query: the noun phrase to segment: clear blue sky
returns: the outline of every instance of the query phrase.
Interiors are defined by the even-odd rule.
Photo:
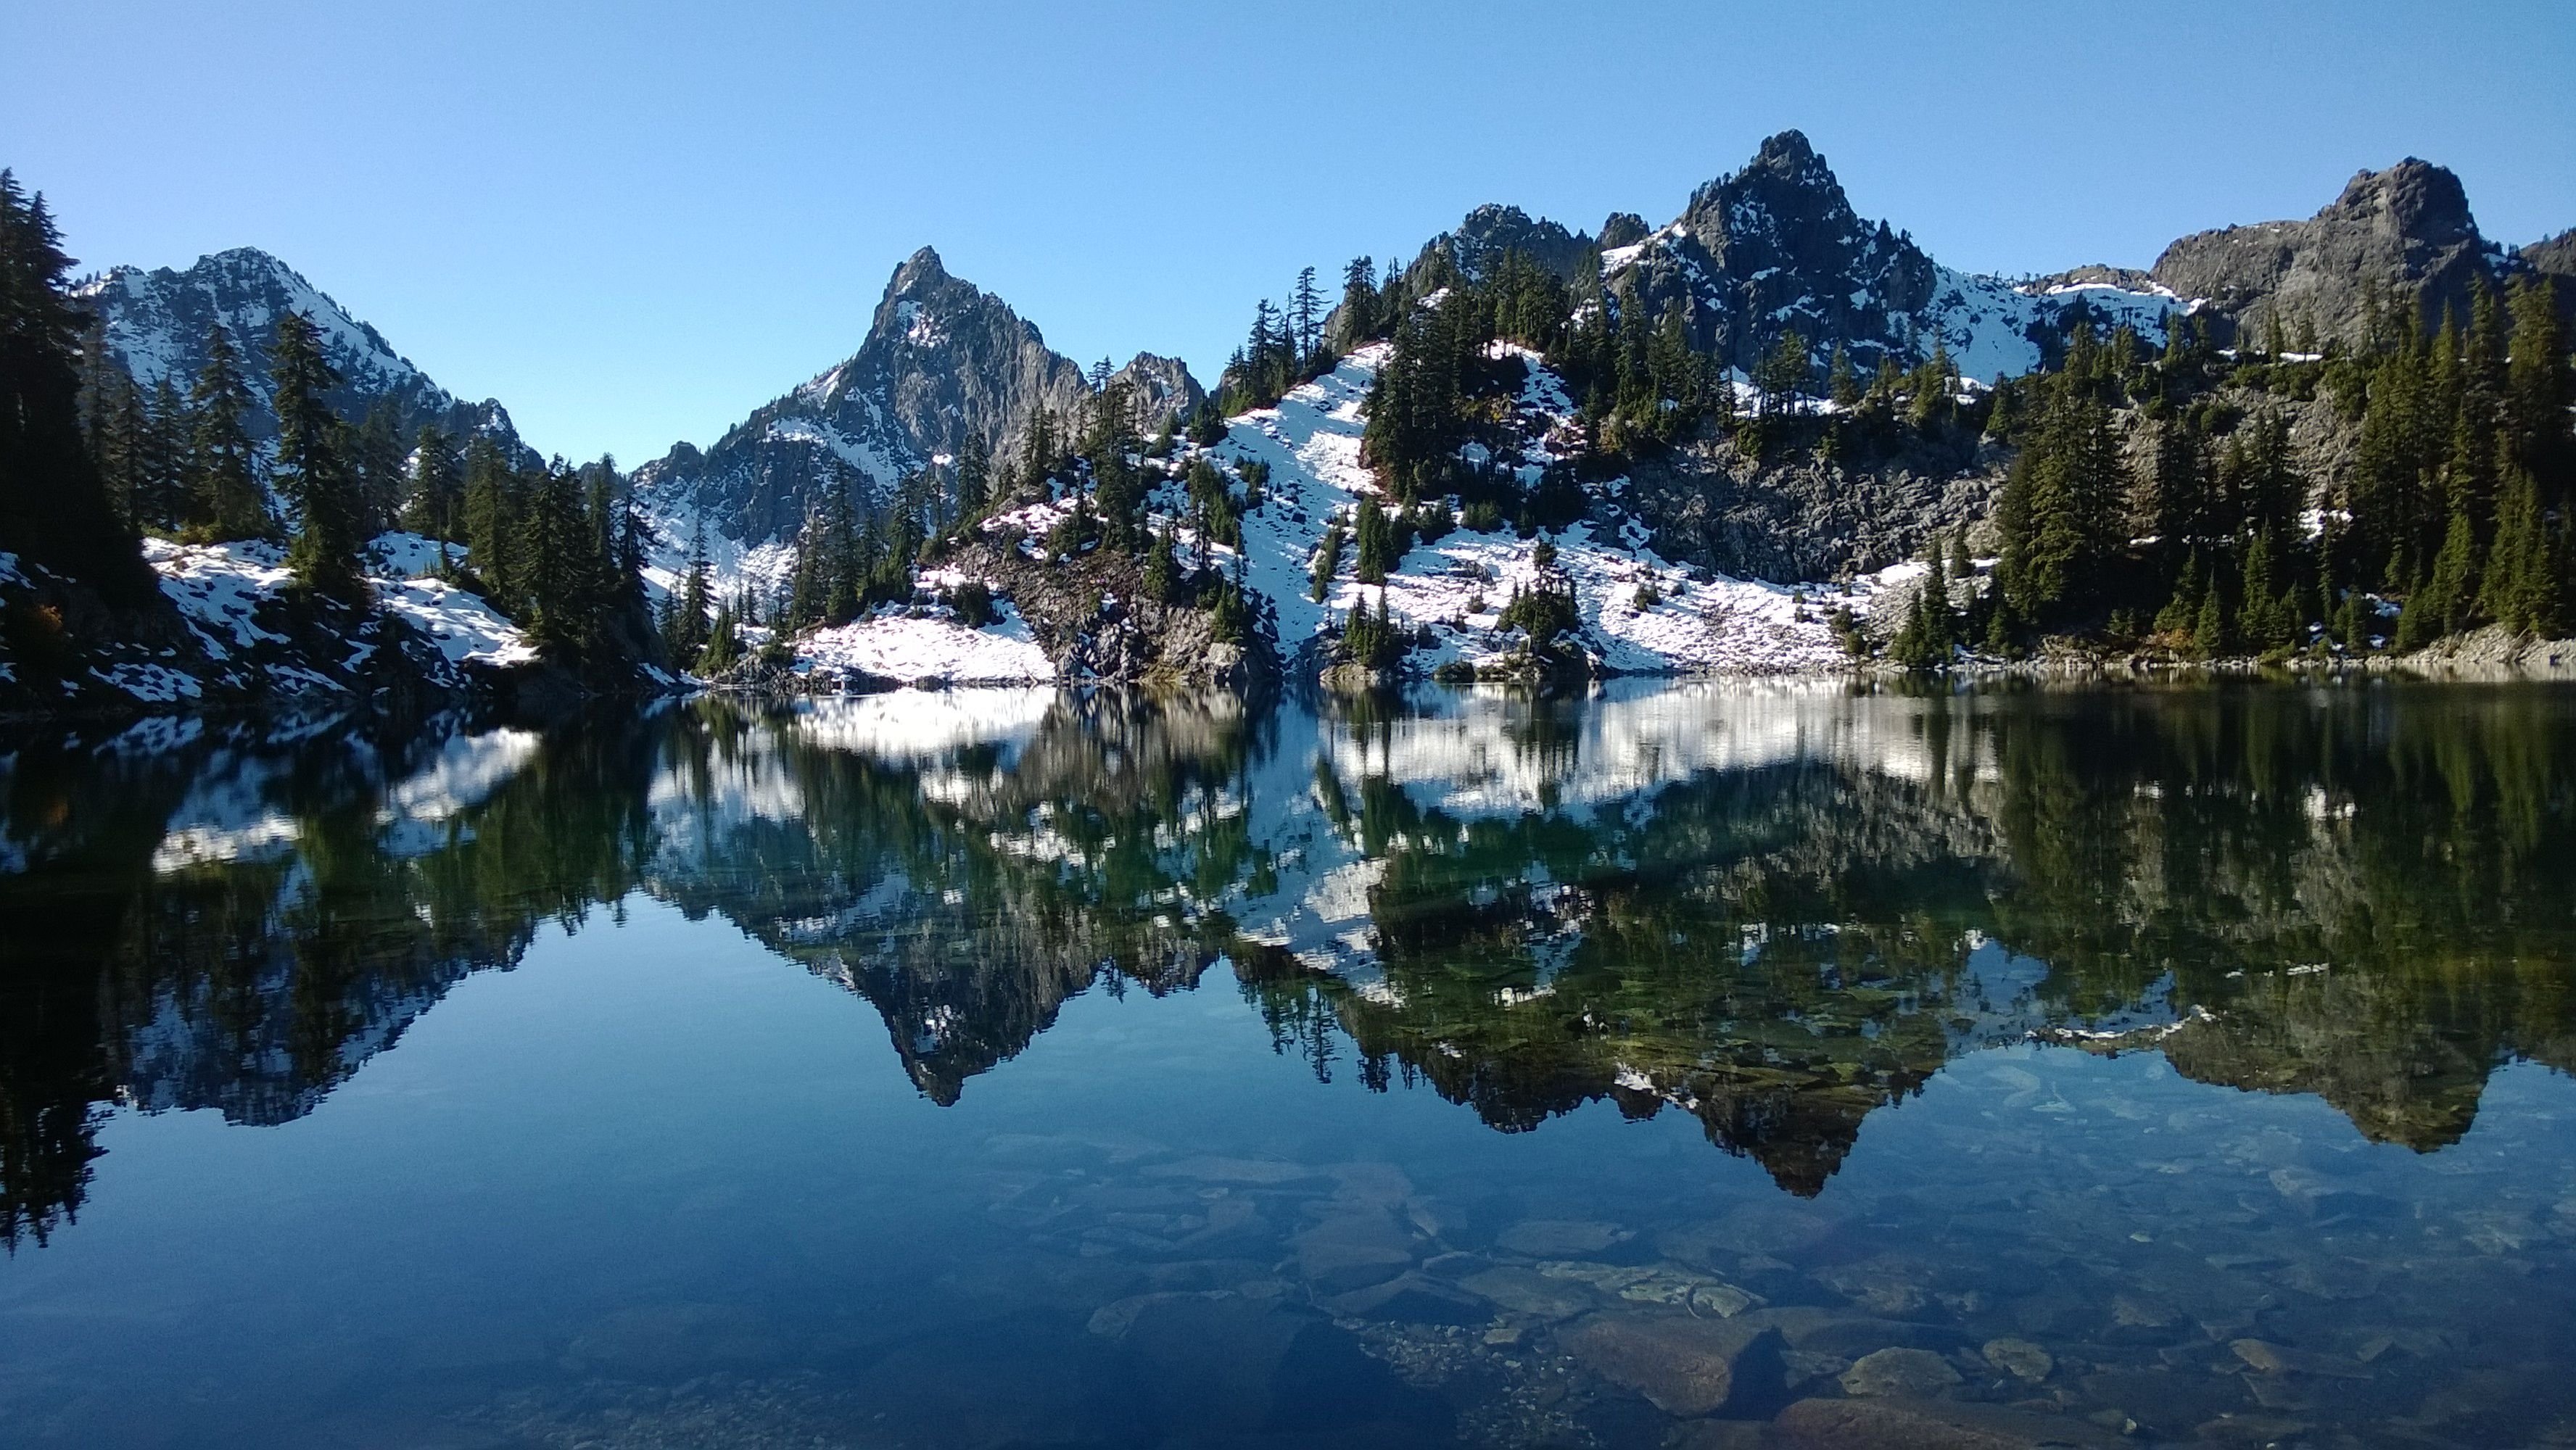
[[[1002,295],[1075,358],[1176,351],[1211,376],[1263,295],[1279,296],[1299,266],[1413,249],[1476,203],[1498,199],[1587,228],[1616,208],[1667,221],[1696,183],[1739,165],[1769,131],[1800,127],[1831,160],[1864,216],[1889,218],[1954,267],[2024,273],[2096,260],[2143,265],[2173,236],[2214,225],[2311,214],[2356,170],[2418,154],[2458,170],[2489,236],[2526,243],[2576,223],[2576,3],[2169,3],[2080,14],[2069,4],[1308,3],[770,5],[0,0],[0,161],[52,198],[82,265],[183,265],[200,253],[250,243],[282,255],[456,393],[501,398],[539,449],[641,462],[680,437],[700,441],[855,349],[892,267],[926,242],[960,275]]]

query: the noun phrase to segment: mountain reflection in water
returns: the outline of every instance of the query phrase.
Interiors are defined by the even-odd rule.
[[[116,1127],[179,1108],[263,1126],[306,1120],[481,970],[515,968],[542,942],[715,920],[874,1008],[904,1074],[945,1123],[983,1124],[888,1177],[925,1216],[967,1216],[937,1292],[990,1283],[1020,1318],[953,1331],[912,1283],[868,1313],[905,1343],[836,1414],[989,1400],[1005,1366],[1050,1365],[1093,1428],[1062,1443],[1148,1443],[1199,1412],[1104,1386],[1102,1356],[1265,1336],[1326,1353],[1268,1294],[1343,1327],[1329,1379],[1383,1360],[1450,1398],[1442,1409],[1387,1379],[1372,1423],[1401,1444],[1441,1427],[1517,1443],[1649,1443],[1693,1417],[1627,1336],[1713,1315],[1777,1331],[1779,1392],[1836,1407],[1960,1396],[2090,1433],[2163,1401],[2149,1439],[2242,1444],[2410,1425],[2431,1443],[2513,1443],[2576,1425],[2546,1369],[2576,1343],[2576,1303],[2550,1285],[2576,1235],[2576,1186],[2554,1151],[2464,1143],[2501,1068],[2576,1069],[2576,697],[2547,687],[2241,686],[1940,692],[1734,684],[1626,684],[1574,701],[1450,691],[1321,707],[1043,691],[915,692],[760,709],[717,700],[536,731],[440,723],[396,735],[337,720],[145,723],[114,737],[22,740],[0,763],[0,1236],[29,1273],[130,1190],[98,1170]],[[1389,1134],[1340,1164],[1260,1138],[1247,1108],[1209,1109],[1213,1147],[1144,1149],[1152,1120],[1045,1126],[1069,1079],[1035,1047],[1093,990],[1202,1003],[1322,1080],[1298,1114]],[[1658,1189],[1579,1122],[1670,1121],[1769,1175],[1755,1201]],[[1255,1079],[1245,1057],[1124,1058],[1092,1027],[1075,1070],[1121,1094],[1168,1070],[1185,1098]],[[584,1328],[520,1329],[542,1376],[585,1364],[624,1308]],[[2286,1130],[2254,1104],[2323,1102],[2388,1160]],[[584,1442],[607,1412],[576,1395],[529,1411],[527,1443]],[[1925,1428],[1854,1423],[1813,1443],[1902,1443]],[[2441,1190],[2392,1179],[2390,1160],[2452,1164]],[[744,1310],[652,1309],[694,1336]],[[883,1444],[1018,1444],[949,1428]],[[579,1153],[599,1123],[569,1116],[549,1152]],[[1225,1034],[1160,1026],[1166,1055]],[[1890,1169],[1851,1169],[1869,1124]],[[60,1384],[98,1373],[65,1347]],[[708,1061],[744,1051],[707,1026]],[[722,1279],[722,1254],[673,1269]],[[1720,1416],[1778,1409],[1738,1395]]]
[[[1961,1053],[2035,1037],[2104,1052],[2151,1046],[2199,1081],[2323,1096],[2369,1137],[2432,1152],[2469,1129],[2487,1073],[2516,1057],[2575,1067],[2576,710],[2547,689],[2245,688],[1919,695],[1717,685],[1621,689],[1577,702],[1449,693],[1407,704],[1251,711],[1238,702],[1021,691],[901,694],[760,710],[710,700],[639,720],[370,740],[329,719],[266,730],[152,724],[107,742],[25,744],[8,761],[7,853],[0,888],[7,1235],[42,1234],[81,1195],[95,1105],[217,1109],[237,1123],[297,1118],[473,970],[514,965],[542,922],[573,923],[639,889],[697,918],[712,914],[875,1005],[909,1077],[940,1104],[1026,1047],[1077,992],[1190,989],[1226,959],[1286,1050],[1375,1088],[1416,1080],[1510,1132],[1606,1097],[1631,1117],[1680,1110],[1797,1195],[1821,1192],[1872,1111],[1900,1101]]]

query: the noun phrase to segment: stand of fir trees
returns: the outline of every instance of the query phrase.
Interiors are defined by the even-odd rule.
[[[2099,635],[2119,644],[2151,643],[2199,657],[2408,649],[2494,623],[2522,635],[2561,636],[2571,627],[2571,492],[2576,492],[2569,357],[2550,283],[2517,281],[2504,297],[2480,287],[2468,317],[2423,329],[2411,298],[2373,307],[2358,346],[2287,357],[2252,346],[2221,353],[2191,319],[2177,319],[2160,354],[2123,330],[2104,346],[2079,328],[2060,369],[2007,383],[1995,395],[1991,432],[2019,449],[1999,507],[2002,599],[1990,642],[2013,648],[2045,634]],[[2283,411],[2307,404],[2319,430],[2348,429],[2353,454],[2341,478],[2317,479],[2304,472]],[[2151,617],[2142,640],[2119,625]]]
[[[71,263],[43,197],[27,195],[9,171],[0,170],[0,551],[91,591],[112,608],[142,608],[157,599],[157,583],[142,559],[135,534],[118,512],[84,430],[81,405],[85,317],[65,285]],[[12,655],[38,659],[59,650],[63,623],[59,604],[12,608],[5,625]]]

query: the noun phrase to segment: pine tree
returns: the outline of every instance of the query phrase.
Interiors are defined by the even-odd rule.
[[[205,364],[191,388],[190,406],[193,417],[190,470],[193,516],[209,540],[220,541],[266,537],[273,531],[262,489],[252,469],[253,452],[245,421],[253,403],[235,351],[220,321],[210,328]]]
[[[125,370],[99,348],[93,348],[83,390],[89,450],[96,475],[111,507],[126,528],[137,528],[138,448],[143,425],[136,390]]]
[[[710,610],[713,602],[711,569],[706,551],[705,526],[702,516],[693,524],[692,541],[678,602],[673,613],[669,643],[674,659],[697,662],[710,641]]]
[[[478,433],[468,440],[465,455],[462,521],[471,566],[487,600],[515,619],[526,609],[518,481],[495,441]]]
[[[2153,627],[2158,634],[2188,634],[2195,631],[2204,605],[2200,554],[2196,548],[2188,552],[2171,596],[2155,618]]]
[[[144,526],[167,533],[181,528],[189,512],[189,439],[193,421],[182,396],[166,374],[155,382],[145,413],[146,422],[140,450],[139,511]]]
[[[277,450],[280,489],[300,524],[287,563],[302,586],[338,600],[357,601],[365,585],[359,569],[360,520],[342,424],[324,397],[340,380],[322,356],[319,330],[306,315],[290,311],[279,319],[270,357],[273,405],[280,426]]]
[[[1181,594],[1180,579],[1170,526],[1164,524],[1153,531],[1144,564],[1143,583],[1146,594],[1157,602],[1167,604],[1176,602]]]
[[[445,432],[435,424],[424,424],[416,435],[409,465],[408,499],[403,520],[405,527],[431,538],[454,542],[463,538],[463,481],[459,458]]]
[[[1364,256],[1353,258],[1345,267],[1343,274],[1343,299],[1335,321],[1337,345],[1346,351],[1379,334],[1380,318],[1377,309],[1377,287],[1373,259]]]
[[[2528,472],[2506,463],[2497,524],[2480,597],[2480,608],[2486,615],[2518,632],[2535,632],[2549,592],[2548,580],[2554,565],[2536,487]]]
[[[1316,271],[1309,265],[1300,271],[1292,290],[1288,318],[1297,359],[1297,371],[1303,373],[1321,351],[1323,317],[1320,294],[1315,285]]]
[[[1317,602],[1327,600],[1339,566],[1339,557],[1344,541],[1344,530],[1339,518],[1335,517],[1327,523],[1322,539],[1310,563],[1310,596]]]
[[[390,399],[380,398],[371,404],[357,428],[344,430],[355,489],[352,507],[363,539],[392,528],[402,514],[410,489],[411,479],[395,406]]]
[[[1848,410],[1857,406],[1861,398],[1861,390],[1846,347],[1839,339],[1832,350],[1828,373],[1828,390],[1832,401],[1840,408]]]
[[[2512,324],[2506,395],[2507,430],[2516,459],[2540,487],[2543,508],[2568,506],[2576,476],[2576,440],[2571,440],[2568,408],[2576,399],[2576,382],[2571,382],[2567,345],[2561,328],[2554,277],[2532,282],[2517,278],[2508,301]]]
[[[956,503],[959,522],[970,524],[982,520],[990,501],[989,451],[981,437],[970,435],[962,446],[958,456],[956,479]]]
[[[10,172],[0,169],[0,548],[84,582],[114,606],[136,605],[151,599],[158,587],[132,532],[118,520],[85,446],[79,410],[81,313],[63,284],[71,264],[42,195],[27,197]]]
[[[2222,588],[2214,573],[2203,593],[2193,632],[2193,648],[2202,659],[2216,659],[2229,654],[2233,647],[2233,639]]]

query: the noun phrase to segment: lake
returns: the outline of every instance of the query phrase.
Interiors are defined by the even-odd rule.
[[[2377,682],[1911,692],[1840,684],[1619,682],[1583,700],[1461,690],[1315,707],[1044,691],[907,693],[759,708],[710,699],[539,731],[446,721],[397,732],[338,717],[149,723],[16,739],[0,762],[0,1444],[55,1446],[1671,1446],[2576,1444],[2576,690]]]

